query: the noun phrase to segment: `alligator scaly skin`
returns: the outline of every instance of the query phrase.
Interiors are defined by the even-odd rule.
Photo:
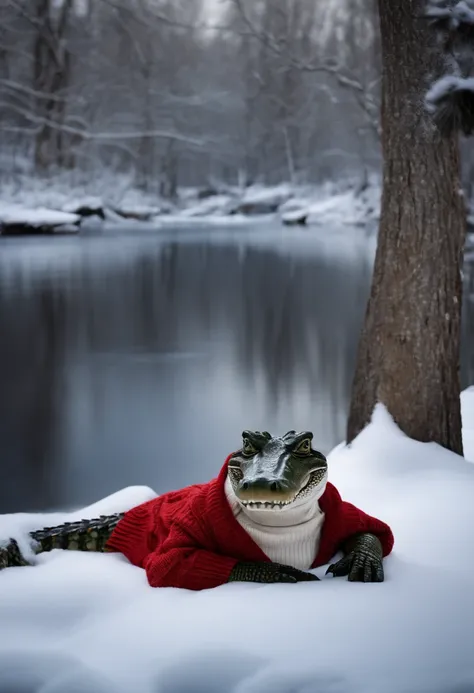
[[[44,528],[30,533],[33,544],[33,549],[37,554],[57,549],[96,552],[107,552],[106,544],[117,524],[123,518],[124,512],[101,517],[98,518],[65,523],[57,526]],[[0,570],[4,568],[30,565],[23,557],[16,541],[11,539],[7,546],[0,548]]]
[[[0,570],[9,567],[17,567],[30,565],[23,557],[16,541],[11,539],[10,542],[5,546],[0,547]]]
[[[313,574],[283,564],[261,561],[254,562],[240,562],[236,564],[227,582],[253,582],[270,584],[273,583],[293,583],[307,581],[317,581],[320,579]]]

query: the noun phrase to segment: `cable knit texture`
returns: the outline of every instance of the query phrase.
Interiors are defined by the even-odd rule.
[[[134,565],[144,568],[150,585],[154,587],[173,587],[197,590],[213,588],[226,583],[234,566],[240,561],[271,561],[235,517],[225,495],[228,457],[219,476],[208,483],[195,485],[167,493],[128,511],[118,524],[107,544],[107,550],[121,552]],[[327,564],[347,538],[361,532],[370,532],[378,536],[382,544],[384,556],[391,552],[393,545],[393,535],[388,525],[342,500],[336,488],[329,482],[318,503],[324,517],[317,554],[311,568]]]

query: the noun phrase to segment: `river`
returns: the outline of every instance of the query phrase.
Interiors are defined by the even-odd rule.
[[[0,512],[66,509],[86,505],[128,485],[149,485],[158,493],[195,482],[206,481],[217,473],[227,454],[239,446],[241,431],[249,427],[281,434],[292,428],[313,430],[315,446],[326,453],[343,439],[357,341],[370,284],[375,241],[361,229],[295,229],[259,224],[254,227],[115,230],[75,237],[0,241]],[[472,382],[474,370],[474,304],[465,301],[462,383]]]

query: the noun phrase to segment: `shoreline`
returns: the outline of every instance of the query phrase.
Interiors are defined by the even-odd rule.
[[[160,227],[178,225],[202,225],[215,224],[236,226],[256,222],[274,222],[287,226],[307,227],[334,224],[341,226],[363,227],[378,222],[380,185],[375,181],[363,189],[350,182],[342,182],[315,186],[293,186],[286,184],[275,186],[252,186],[244,189],[232,188],[209,190],[191,188],[182,190],[174,204],[131,188],[119,201],[111,195],[96,196],[78,195],[80,190],[59,190],[52,186],[46,189],[23,188],[20,195],[17,191],[0,199],[0,235],[39,235],[79,233],[82,228],[91,224],[98,227],[114,224],[119,226],[142,225]]]

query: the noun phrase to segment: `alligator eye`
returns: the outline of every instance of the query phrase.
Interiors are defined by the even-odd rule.
[[[311,441],[308,437],[299,443],[299,444],[294,451],[298,454],[309,454],[311,450]]]
[[[244,475],[241,469],[236,467],[231,467],[229,466],[228,470],[229,474],[235,482],[237,482],[241,481]]]
[[[243,441],[242,453],[245,455],[250,456],[255,455],[257,451],[249,439],[245,438]]]

